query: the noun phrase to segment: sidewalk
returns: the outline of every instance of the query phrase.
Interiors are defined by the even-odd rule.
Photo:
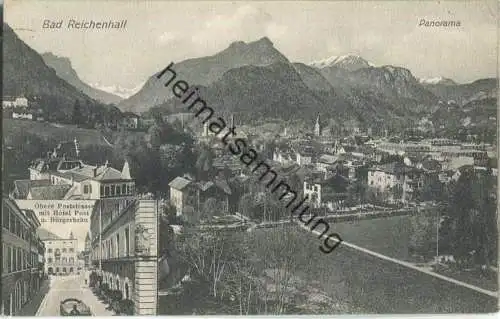
[[[36,292],[36,293],[31,300],[26,303],[16,315],[17,316],[35,316],[45,296],[46,296],[50,289],[50,279],[46,279],[42,284],[39,291]]]
[[[93,293],[89,287],[87,286],[82,285],[81,287],[82,291],[82,298],[85,303],[86,304],[90,307],[91,311],[94,316],[112,316],[116,314],[113,311],[105,309],[109,306],[108,305],[100,301]]]

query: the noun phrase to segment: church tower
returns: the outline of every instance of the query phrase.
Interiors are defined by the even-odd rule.
[[[314,135],[317,136],[321,136],[321,129],[322,131],[320,120],[320,115],[318,114],[314,128]]]

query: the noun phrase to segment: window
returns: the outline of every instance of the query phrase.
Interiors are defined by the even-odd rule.
[[[15,233],[15,222],[16,216],[13,214],[11,214],[10,217],[9,230],[11,233]]]
[[[7,271],[8,273],[12,272],[13,259],[12,254],[12,248],[10,247],[8,247],[8,258]]]
[[[6,209],[5,205],[4,208],[2,211],[2,226],[7,229],[9,229],[10,221],[10,210]]]
[[[120,257],[120,237],[118,233],[116,236],[116,257]]]
[[[125,230],[125,239],[124,237],[125,243],[125,256],[129,256],[129,228],[128,226]]]
[[[17,250],[18,249],[14,248],[11,250],[13,251],[12,254],[13,265],[12,266],[12,271],[17,271]]]

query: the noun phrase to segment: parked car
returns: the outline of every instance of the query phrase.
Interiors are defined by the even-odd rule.
[[[63,316],[91,316],[93,315],[89,307],[84,303],[81,300],[73,298],[69,298],[62,301],[61,300],[60,307],[60,315]]]

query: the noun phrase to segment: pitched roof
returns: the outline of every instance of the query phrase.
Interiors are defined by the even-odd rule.
[[[14,180],[15,192],[15,197],[19,199],[24,199],[28,196],[29,190],[33,187],[46,186],[50,185],[50,180],[16,180],[15,182]]]
[[[38,228],[36,231],[36,232],[41,240],[42,240],[61,239],[63,239],[62,238],[43,228]]]
[[[404,163],[396,162],[391,162],[393,163],[389,163],[375,166],[369,170],[375,170],[380,171],[391,174],[401,174],[405,173],[421,171],[419,169],[405,165]]]
[[[226,194],[231,195],[232,193],[231,189],[227,181],[223,179],[216,179],[215,181],[215,185],[219,188],[223,190]]]
[[[61,185],[51,185],[47,186],[33,187],[30,189],[31,199],[36,200],[58,200],[63,199],[66,194],[72,186],[70,185],[63,184]]]
[[[186,187],[191,184],[191,181],[182,177],[177,177],[169,183],[169,185],[170,187],[178,190],[182,190]]]
[[[340,157],[327,154],[320,155],[319,162],[328,164],[332,164],[336,162],[338,158]]]

